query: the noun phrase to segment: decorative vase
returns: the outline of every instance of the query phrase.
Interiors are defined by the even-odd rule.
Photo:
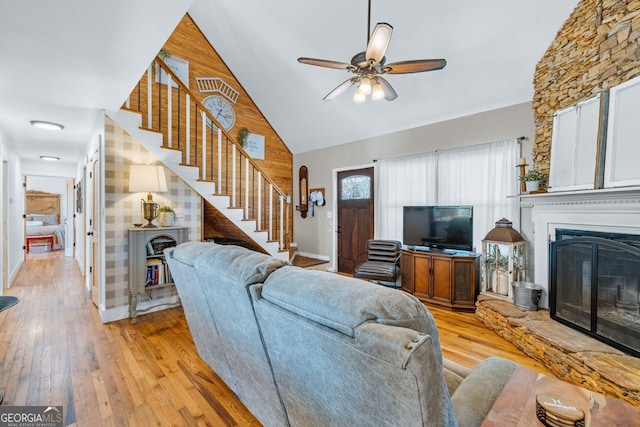
[[[498,294],[507,296],[509,292],[509,280],[508,275],[504,272],[494,270],[491,274],[492,274],[491,282],[492,284],[492,288],[493,292]]]
[[[539,181],[525,181],[525,183],[526,191],[530,192],[539,190]]]
[[[159,212],[157,216],[158,224],[162,227],[169,227],[174,226],[175,222],[175,216],[174,212],[170,212],[162,211],[164,212]]]

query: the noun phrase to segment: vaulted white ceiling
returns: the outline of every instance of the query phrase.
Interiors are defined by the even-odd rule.
[[[41,154],[55,154],[72,163],[80,160],[91,128],[102,109],[117,109],[187,10],[274,128],[294,154],[358,140],[532,100],[534,67],[579,0],[505,0],[444,2],[433,0],[372,0],[372,24],[385,21],[394,27],[386,62],[430,58],[446,58],[447,66],[441,71],[386,76],[398,94],[396,101],[369,101],[359,105],[352,101],[353,89],[329,103],[321,98],[351,75],[344,71],[298,64],[297,57],[304,56],[348,62],[354,54],[365,50],[367,39],[367,0],[301,2],[297,0],[184,0],[110,0],[105,2],[20,0],[1,2],[0,10],[0,127],[13,143],[12,149],[25,159],[37,158]],[[28,126],[32,118],[64,123],[65,131],[52,135]]]

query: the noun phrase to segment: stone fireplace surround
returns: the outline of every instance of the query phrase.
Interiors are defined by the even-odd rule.
[[[582,387],[619,398],[640,407],[640,359],[624,353],[551,319],[548,312],[549,278],[549,242],[555,240],[556,228],[635,234],[640,234],[640,188],[624,188],[567,192],[553,192],[520,196],[522,232],[531,243],[529,265],[533,265],[533,273],[527,278],[544,288],[539,311],[525,311],[514,306],[512,302],[482,294],[477,301],[476,316],[484,325],[515,345],[529,356],[544,364],[548,370],[559,378]]]

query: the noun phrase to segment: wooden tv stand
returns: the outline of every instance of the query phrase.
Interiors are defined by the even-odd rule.
[[[430,251],[403,249],[401,260],[402,289],[414,295],[422,301],[439,305],[455,311],[475,312],[475,301],[479,292],[480,254],[458,251]]]

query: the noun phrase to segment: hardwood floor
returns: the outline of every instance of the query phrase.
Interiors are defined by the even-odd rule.
[[[84,426],[129,426],[167,425],[254,426],[260,424],[212,370],[198,357],[181,309],[175,308],[140,316],[137,326],[126,320],[102,324],[74,261],[64,257],[62,251],[30,254],[11,287],[3,294],[18,296],[21,300],[16,306],[0,314],[0,393],[4,394],[4,405],[63,405],[65,425]],[[514,360],[530,368],[547,373],[541,366],[522,354],[513,346],[479,324],[471,313],[455,313],[430,307],[438,324],[444,356],[465,366],[472,367],[488,356],[497,355]]]

